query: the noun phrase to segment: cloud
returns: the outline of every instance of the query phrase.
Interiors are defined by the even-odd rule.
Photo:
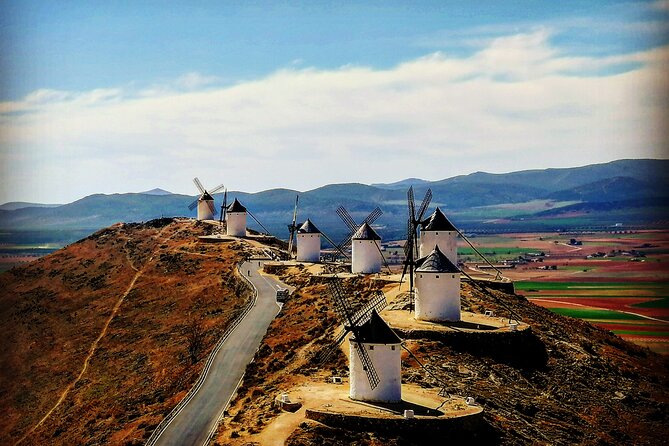
[[[330,70],[292,65],[263,78],[220,87],[218,77],[189,73],[163,87],[139,91],[121,88],[77,92],[37,91],[17,102],[0,103],[0,156],[7,167],[5,199],[65,201],[90,193],[144,190],[157,186],[193,194],[189,179],[196,175],[208,182],[251,191],[274,187],[290,187],[304,190],[332,182],[373,182],[415,177],[437,179],[478,170],[499,172],[533,168],[581,165],[620,158],[666,156],[666,137],[662,122],[667,115],[668,47],[628,54],[602,57],[569,56],[550,43],[553,30],[538,27],[531,32],[496,37],[468,57],[454,57],[438,51],[385,70],[353,65]],[[25,187],[38,179],[38,189]],[[40,196],[23,196],[26,190]]]

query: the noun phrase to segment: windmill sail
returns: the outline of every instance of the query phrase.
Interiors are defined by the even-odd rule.
[[[376,388],[381,380],[370,357],[363,344],[369,337],[368,333],[371,320],[375,317],[379,319],[378,312],[386,306],[386,298],[382,291],[378,290],[370,300],[358,310],[354,312],[352,300],[347,297],[339,279],[335,277],[328,284],[328,290],[333,302],[335,311],[344,325],[344,329],[335,338],[334,342],[326,349],[322,351],[317,358],[318,362],[323,362],[330,358],[349,333],[353,334],[350,340],[358,356],[369,381],[371,390]]]

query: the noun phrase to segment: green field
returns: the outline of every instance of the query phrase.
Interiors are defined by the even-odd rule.
[[[665,289],[669,286],[666,282],[574,282],[546,282],[524,281],[519,281],[514,284],[516,290],[526,291],[537,290],[537,291],[552,290],[586,290],[590,289],[595,290],[634,289],[632,290]],[[585,294],[578,297],[590,297]]]
[[[635,307],[644,308],[669,308],[669,297],[662,297],[660,298],[651,300],[651,301],[644,302],[632,305]]]
[[[642,317],[626,313],[619,312],[614,310],[594,309],[566,308],[550,308],[551,311],[564,316],[568,316],[581,319],[592,320],[645,320]]]
[[[624,334],[626,335],[649,336],[664,337],[669,335],[669,333],[665,331],[643,331],[621,330],[613,330],[613,332],[620,335]]]

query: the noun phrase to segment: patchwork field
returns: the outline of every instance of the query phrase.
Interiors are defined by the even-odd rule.
[[[514,281],[517,293],[525,295],[528,299],[559,314],[587,320],[626,339],[664,354],[669,354],[669,231],[638,231],[633,233],[533,234],[512,234],[490,237],[476,237],[471,239],[475,246],[493,261],[505,266],[503,274]],[[483,270],[480,262],[475,261],[473,250],[464,243],[459,252],[469,268],[480,273],[490,273],[490,269]]]

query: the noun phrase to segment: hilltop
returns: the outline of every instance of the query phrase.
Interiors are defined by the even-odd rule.
[[[500,315],[508,315],[510,309],[532,328],[520,345],[491,344],[486,337],[405,335],[405,346],[431,371],[429,375],[414,358],[402,352],[402,382],[418,384],[437,393],[443,388],[448,394],[474,397],[483,408],[490,430],[480,432],[478,440],[487,444],[578,444],[609,445],[624,444],[655,445],[666,441],[669,406],[669,362],[666,358],[622,340],[613,334],[582,321],[560,316],[529,302],[521,296],[494,291],[485,292],[463,283],[462,304],[464,310],[480,312],[491,310]],[[347,358],[342,352],[323,365],[313,361],[313,352],[330,341],[339,324],[324,285],[305,268],[291,267],[276,270],[282,280],[296,287],[297,291],[270,326],[253,362],[249,364],[238,394],[220,428],[215,445],[238,445],[259,444],[282,433],[288,446],[327,445],[421,445],[430,440],[437,441],[444,437],[431,438],[429,431],[421,434],[358,432],[329,427],[313,421],[296,421],[293,426],[285,416],[275,423],[281,412],[272,406],[274,398],[283,391],[289,394],[302,384],[327,382],[329,376],[347,376]],[[363,301],[384,284],[369,277],[344,280],[348,293],[357,292]],[[392,296],[395,283],[383,289]]]
[[[162,219],[140,224],[119,224],[109,227],[25,266],[17,267],[0,275],[0,403],[3,416],[0,425],[0,444],[12,444],[29,433],[23,444],[65,445],[78,444],[143,444],[158,423],[184,395],[200,372],[204,359],[230,322],[242,309],[251,294],[244,282],[236,277],[235,266],[248,252],[248,246],[239,243],[203,244],[197,242],[197,236],[210,233],[209,227],[191,220]],[[53,412],[35,430],[31,431],[55,405]]]
[[[228,199],[238,198],[277,237],[287,239],[286,224],[291,222],[296,193],[300,195],[299,219],[310,217],[318,227],[336,240],[344,236],[345,228],[334,211],[340,205],[345,205],[355,218],[362,220],[375,207],[380,206],[385,213],[377,222],[384,240],[402,239],[405,235],[406,203],[406,189],[413,184],[418,198],[430,187],[434,195],[432,206],[441,206],[457,226],[469,232],[515,231],[520,232],[589,227],[605,228],[618,224],[628,227],[664,227],[669,219],[669,160],[619,160],[608,163],[572,168],[533,170],[500,174],[478,172],[437,181],[410,179],[388,184],[333,184],[302,192],[288,189],[273,189],[251,194],[238,191],[228,191]],[[134,194],[92,195],[68,204],[55,207],[30,207],[0,209],[0,228],[12,231],[35,229],[42,231],[86,229],[95,230],[122,221],[144,221],[165,216],[193,216],[187,207],[195,197],[155,190]],[[216,209],[220,210],[224,194],[214,196]],[[255,222],[249,221],[251,228],[261,229]]]
[[[117,224],[32,263],[0,274],[0,299],[1,407],[0,440],[11,444],[28,434],[23,444],[142,444],[192,385],[213,345],[251,296],[235,272],[235,264],[254,250],[245,242],[209,244],[197,242],[197,236],[209,233],[212,227],[189,220],[163,219],[140,224]],[[474,338],[444,338],[402,334],[416,359],[403,354],[403,380],[437,392],[442,388],[450,395],[473,396],[483,408],[489,430],[481,434],[490,442],[506,444],[659,444],[667,438],[669,360],[586,323],[549,312],[512,293],[485,292],[463,283],[463,309],[478,312],[489,310],[503,316],[511,310],[532,327],[521,345],[490,344]],[[347,376],[347,359],[342,352],[321,365],[313,361],[313,351],[329,342],[339,325],[323,283],[304,267],[279,267],[272,271],[297,289],[270,326],[215,439],[218,444],[243,445],[256,442],[281,414],[273,406],[274,397],[312,379],[324,383],[330,375]],[[424,439],[396,433],[349,432],[306,421],[286,427],[287,445],[421,444]],[[402,307],[404,297],[391,285],[367,276],[344,281],[348,293],[358,292],[362,301],[381,288]],[[428,376],[416,360],[430,368]],[[56,406],[39,426],[38,422]]]

